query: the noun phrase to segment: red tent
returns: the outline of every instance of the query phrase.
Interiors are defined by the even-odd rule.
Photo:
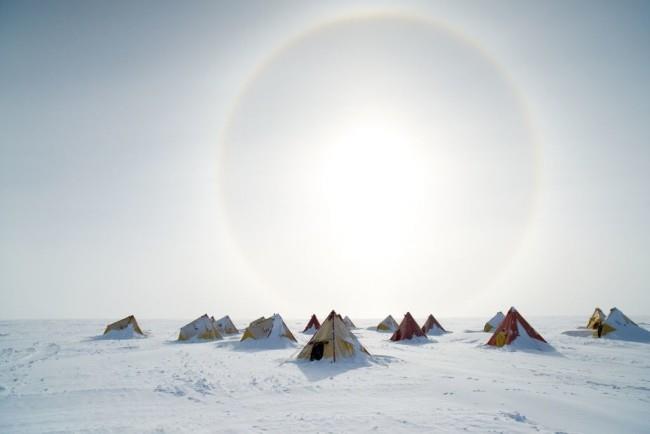
[[[312,314],[311,318],[307,324],[303,332],[305,332],[312,328],[316,330],[320,329],[321,326],[315,314]]]
[[[506,345],[510,345],[516,338],[520,336],[520,326],[530,338],[538,340],[546,343],[543,337],[538,333],[532,327],[514,307],[511,307],[506,316],[488,342],[487,345],[496,346],[500,347]]]
[[[404,317],[398,328],[391,337],[391,341],[397,341],[407,339],[411,339],[415,336],[421,337],[425,337],[425,334],[409,312],[407,312]]]
[[[435,318],[432,314],[430,314],[422,328],[423,333],[428,333],[432,328],[436,327],[440,329],[441,331],[446,332],[446,331]]]

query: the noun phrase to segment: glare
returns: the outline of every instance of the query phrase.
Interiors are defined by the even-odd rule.
[[[321,154],[319,175],[324,210],[327,214],[332,235],[341,240],[340,253],[342,257],[357,260],[361,258],[377,259],[408,239],[413,234],[418,205],[421,200],[425,174],[420,164],[421,159],[418,155],[418,145],[414,136],[406,126],[387,117],[374,115],[355,119],[331,138],[331,142],[324,147]]]
[[[255,77],[240,98],[224,136],[223,180],[224,204],[233,237],[255,276],[276,294],[308,306],[310,301],[293,296],[305,289],[327,291],[329,302],[374,311],[398,288],[405,300],[410,297],[458,307],[486,288],[511,257],[528,222],[534,163],[530,137],[516,96],[507,80],[476,50],[435,27],[389,20],[366,20],[324,28],[279,52]],[[453,62],[444,61],[454,51]]]

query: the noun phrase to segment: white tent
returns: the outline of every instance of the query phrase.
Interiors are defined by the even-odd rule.
[[[493,332],[501,323],[505,318],[505,315],[500,311],[499,310],[484,326],[484,332]]]

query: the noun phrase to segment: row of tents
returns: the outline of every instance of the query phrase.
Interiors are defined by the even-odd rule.
[[[218,320],[205,314],[179,329],[178,341],[185,341],[193,339],[213,340],[218,339],[222,339],[224,335],[238,334],[239,332],[228,315]],[[140,327],[134,315],[129,316],[110,324],[105,328],[104,335],[115,335],[121,337],[140,336],[144,336],[144,333]]]
[[[334,361],[338,359],[369,355],[369,353],[352,332],[356,327],[349,317],[344,318],[333,310],[321,324],[315,314],[311,316],[303,332],[313,334],[310,340],[297,355],[297,359],[317,360],[326,359]],[[501,347],[519,342],[525,345],[547,345],[546,341],[513,306],[506,315],[499,312],[485,324],[483,331],[492,333],[486,345]],[[433,315],[429,315],[423,326],[419,326],[411,314],[407,312],[399,325],[390,314],[375,327],[377,331],[392,332],[391,341],[410,340],[416,338],[426,338],[427,334],[439,334],[447,332]],[[222,339],[224,335],[240,333],[228,315],[218,320],[205,314],[181,328],[178,340],[183,341],[194,339],[211,340]],[[250,323],[243,333],[241,340],[287,339],[292,342],[298,342],[279,314],[275,314],[268,318],[262,317]],[[627,329],[637,328],[647,333],[616,308],[612,308],[608,317],[597,307],[587,324],[595,337],[602,337],[608,334]],[[135,318],[131,315],[106,327],[105,334],[117,331],[129,330],[135,334],[144,335]]]
[[[431,313],[422,327],[418,326],[424,334],[437,334],[446,333],[446,331],[435,318]],[[400,327],[392,315],[388,315],[385,319],[380,322],[376,327],[376,331],[387,332],[396,332]],[[320,329],[321,325],[314,313],[310,319],[302,332],[306,334],[311,334],[315,333]],[[348,328],[352,330],[357,328],[349,317],[343,317],[343,322]],[[411,320],[412,318],[409,312],[405,316],[405,321],[408,316]],[[411,326],[418,323],[408,321]]]
[[[395,334],[402,326],[408,324],[409,328],[413,330],[413,335],[417,332],[413,329],[417,326],[421,331],[423,335],[437,335],[447,333],[447,332],[431,313],[422,327],[419,327],[409,312],[407,312],[401,324],[398,324],[390,314],[376,326],[377,331],[393,332],[394,334],[391,338],[391,340],[397,340],[401,333],[397,337]]]

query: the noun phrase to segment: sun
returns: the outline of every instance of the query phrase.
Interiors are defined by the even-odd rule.
[[[421,163],[416,136],[413,132],[413,127],[399,121],[395,114],[387,113],[366,112],[360,116],[350,119],[322,145],[317,174],[320,182],[319,193],[323,211],[328,217],[330,235],[341,241],[338,253],[345,260],[359,262],[370,262],[391,254],[412,236],[416,228],[416,219],[427,177],[427,170]]]
[[[269,290],[295,303],[297,310],[310,304],[295,295],[304,290],[326,292],[331,306],[365,306],[367,316],[380,313],[372,311],[373,298],[393,296],[397,288],[407,310],[407,298],[444,304],[452,311],[487,288],[515,251],[528,224],[535,183],[535,152],[523,109],[510,82],[481,52],[449,32],[425,22],[389,17],[347,20],[321,27],[283,48],[257,72],[237,102],[224,135],[220,160],[223,203],[231,233],[250,269]]]

